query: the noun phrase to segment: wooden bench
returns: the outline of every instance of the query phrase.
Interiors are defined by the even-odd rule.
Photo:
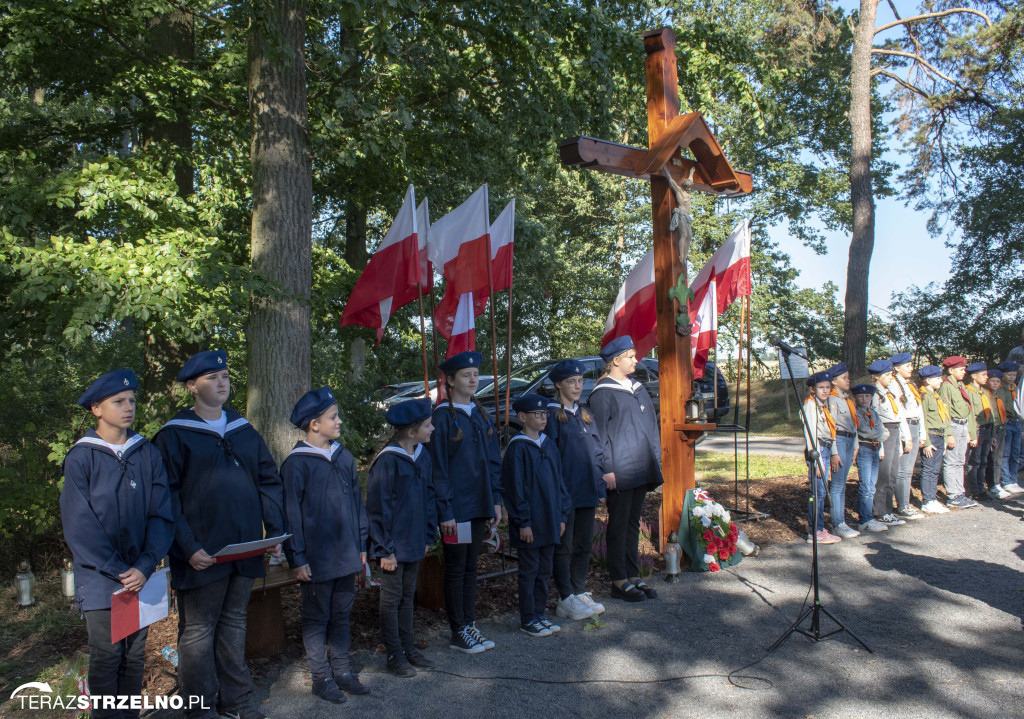
[[[286,648],[281,598],[281,588],[298,583],[287,564],[267,566],[266,578],[255,578],[247,609],[247,625],[245,654],[247,659],[273,656],[283,652]]]

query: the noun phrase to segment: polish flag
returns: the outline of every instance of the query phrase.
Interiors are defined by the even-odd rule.
[[[410,185],[394,223],[358,280],[345,306],[340,322],[341,326],[356,325],[377,328],[377,344],[381,342],[388,320],[393,312],[417,298],[423,285],[428,285],[428,278],[422,275],[420,252],[422,246],[418,237],[414,186]]]
[[[428,198],[424,198],[416,210],[416,225],[418,233],[419,259],[420,266],[419,271],[424,294],[429,294],[433,285],[433,268],[428,255],[428,248],[430,227]]]
[[[515,215],[515,199],[512,199],[490,226],[492,273],[492,288],[495,292],[509,289],[512,285],[513,254]]]
[[[617,337],[628,335],[632,337],[638,358],[646,356],[657,344],[657,318],[655,292],[654,257],[653,248],[640,261],[629,274],[619,291],[607,319],[605,331],[601,344],[602,348]]]
[[[716,251],[690,284],[694,297],[689,303],[688,312],[692,322],[711,284],[715,284],[717,299],[717,314],[724,313],[729,305],[739,296],[749,296],[752,292],[752,282],[750,260],[750,235],[749,220],[745,218],[738,223],[727,239]]]
[[[113,593],[111,599],[111,644],[116,643],[145,627],[168,616],[168,597],[167,568],[154,572],[139,593],[123,589]]]
[[[706,363],[708,359],[710,349],[716,346],[718,325],[717,296],[717,285],[712,274],[712,280],[708,285],[708,289],[704,294],[703,300],[691,317],[691,356],[693,363],[693,379],[699,379],[703,377]]]

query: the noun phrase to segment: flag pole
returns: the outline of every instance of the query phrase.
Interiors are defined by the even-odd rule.
[[[488,234],[488,253],[487,272],[489,295],[489,305],[491,332],[492,350],[492,365],[494,374],[493,391],[494,395],[495,419],[496,423],[499,418],[499,395],[497,377],[498,379],[498,371],[496,347],[496,328],[494,304],[494,296],[492,272],[492,263],[490,255],[490,237]]]
[[[506,357],[505,399],[505,407],[504,422],[507,427],[509,423],[510,395],[511,357],[512,335],[512,284],[510,281],[507,297],[508,308],[507,317],[507,334]]]
[[[424,386],[427,397],[429,400],[429,372],[425,333],[425,325],[422,278],[417,284],[420,321],[421,347],[422,361],[424,376]]]

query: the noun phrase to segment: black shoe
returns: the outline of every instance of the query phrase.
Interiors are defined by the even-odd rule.
[[[400,677],[412,677],[417,675],[416,670],[403,654],[398,653],[387,656],[387,671],[390,673]]]
[[[647,599],[653,599],[657,598],[657,594],[656,590],[651,587],[641,580],[634,584],[635,587],[640,590],[645,594]]]
[[[416,649],[412,648],[404,651],[404,653],[408,663],[417,668],[432,669],[436,666],[434,662],[429,659]]]
[[[621,588],[613,583],[611,587],[611,597],[630,602],[639,602],[647,599],[647,595],[642,591],[628,582]]]
[[[324,681],[314,681],[312,689],[313,694],[327,701],[338,704],[346,702],[346,698],[340,689],[332,682],[328,680]]]
[[[350,672],[334,678],[338,688],[350,694],[357,695],[361,695],[368,694],[370,690],[359,682],[358,676]]]

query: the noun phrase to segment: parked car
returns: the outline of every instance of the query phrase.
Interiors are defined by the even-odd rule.
[[[709,421],[718,422],[730,411],[730,403],[729,388],[724,376],[713,362],[706,362],[704,377],[695,381],[694,394],[699,390],[702,394],[705,401],[705,411]],[[710,376],[713,369],[717,380],[717,407],[715,401],[715,388]]]
[[[426,397],[422,380],[418,381],[398,383],[384,386],[377,397],[376,404],[379,409],[386,410],[392,405],[406,400]],[[429,384],[431,401],[435,402],[437,398],[437,380],[431,380]],[[493,375],[480,375],[481,386],[485,384],[491,385],[493,381]]]

